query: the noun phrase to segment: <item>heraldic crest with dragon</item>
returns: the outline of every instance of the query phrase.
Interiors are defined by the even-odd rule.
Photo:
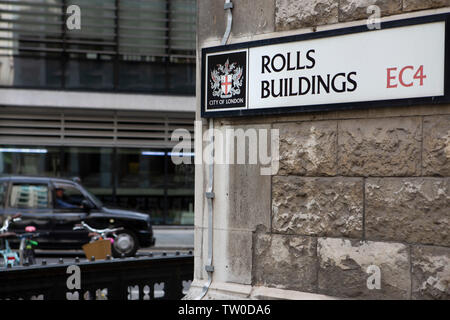
[[[230,64],[228,58],[224,65],[218,64],[216,69],[211,72],[211,79],[210,83],[213,97],[230,98],[235,95],[239,95],[241,92],[241,88],[243,81],[243,68],[235,63]]]

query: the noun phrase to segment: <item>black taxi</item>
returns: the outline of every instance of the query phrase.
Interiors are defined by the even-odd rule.
[[[89,242],[88,231],[73,230],[74,225],[84,221],[92,227],[97,229],[122,227],[122,231],[118,232],[112,247],[113,255],[117,257],[124,256],[134,256],[138,248],[153,246],[155,242],[150,215],[127,210],[108,208],[98,199],[80,184],[73,180],[45,177],[7,176],[0,178],[0,222],[7,216],[21,213],[21,221],[10,226],[10,231],[18,233],[24,232],[26,226],[35,226],[38,231],[47,235],[43,238],[38,240],[40,249],[80,249],[82,245]]]

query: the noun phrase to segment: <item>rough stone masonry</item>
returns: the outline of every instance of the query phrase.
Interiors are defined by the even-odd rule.
[[[273,177],[260,176],[257,165],[215,166],[214,266],[213,283],[208,294],[210,298],[236,297],[243,298],[298,298],[307,293],[307,297],[369,299],[450,299],[450,105],[425,105],[412,107],[401,106],[372,109],[258,117],[220,119],[215,121],[215,128],[249,128],[257,126],[280,129],[280,171]],[[231,43],[235,43],[340,27],[354,23],[362,24],[369,15],[366,10],[369,5],[378,5],[382,16],[399,19],[436,13],[450,12],[450,0],[234,0]],[[197,169],[196,202],[196,264],[195,280],[190,295],[194,296],[207,278],[204,267],[207,257],[207,208],[204,194],[207,184],[207,167]],[[202,48],[218,45],[225,28],[225,15],[221,1],[198,0],[198,57]],[[372,264],[380,268],[381,276],[381,289],[369,289],[366,282],[370,275],[367,271]]]

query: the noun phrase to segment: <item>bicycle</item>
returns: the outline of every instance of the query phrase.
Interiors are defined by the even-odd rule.
[[[97,229],[93,228],[87,224],[83,220],[80,225],[79,223],[73,227],[73,230],[86,230],[90,232],[88,235],[91,239],[90,242],[82,247],[85,254],[88,259],[93,257],[96,259],[105,259],[111,256],[111,244],[114,243],[114,239],[117,237],[116,232],[123,230],[122,227],[111,229],[108,228],[104,229]]]
[[[19,262],[20,266],[27,265],[32,265],[36,263],[34,247],[38,246],[38,242],[31,239],[49,234],[48,232],[40,233],[36,233],[36,228],[33,226],[27,226],[25,229],[26,233],[21,234],[17,234],[17,236],[20,240],[19,255]]]
[[[20,259],[19,255],[15,252],[11,250],[8,239],[17,237],[17,234],[13,232],[9,232],[8,230],[11,223],[17,222],[21,221],[20,214],[12,216],[8,216],[3,223],[3,225],[0,229],[0,240],[3,240],[3,248],[0,252],[0,268],[6,268],[9,266],[11,267],[20,264]]]
[[[115,238],[117,237],[116,232],[123,230],[123,228],[122,227],[111,229],[108,228],[104,229],[95,229],[91,227],[83,221],[81,223],[74,226],[73,230],[86,230],[90,232],[88,235],[91,238],[90,243],[100,240],[108,240],[108,239],[113,243]],[[108,237],[108,235],[112,235],[114,237],[112,238]]]

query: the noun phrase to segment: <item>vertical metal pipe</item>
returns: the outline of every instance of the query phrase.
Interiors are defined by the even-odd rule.
[[[232,14],[233,2],[232,4],[231,0],[225,0],[225,3],[224,8],[227,12],[227,24],[226,28],[222,41],[221,45],[226,45],[227,42],[231,31],[232,23],[233,19]]]
[[[214,178],[214,121],[211,117],[209,123],[209,128],[211,151],[209,162],[208,178],[208,183],[207,190],[205,194],[207,198],[208,208],[208,259],[205,265],[205,269],[208,274],[208,280],[202,289],[201,295],[195,299],[200,301],[207,293],[212,282],[212,273],[214,272],[214,268],[212,263],[213,253],[213,202],[214,194],[213,190]]]
[[[205,269],[208,274],[208,281],[204,286],[200,295],[196,300],[201,300],[207,293],[212,282],[212,273],[214,272],[214,268],[212,263],[213,253],[213,200],[215,196],[213,187],[214,183],[214,120],[211,118],[209,121],[210,141],[211,147],[211,151],[209,167],[209,175],[207,192],[205,194],[207,198],[208,208],[208,259],[205,265]],[[226,45],[231,31],[232,21],[232,12],[231,10],[233,7],[231,0],[225,0],[224,10],[227,10],[227,24],[226,28],[225,33],[222,40],[222,45]]]

